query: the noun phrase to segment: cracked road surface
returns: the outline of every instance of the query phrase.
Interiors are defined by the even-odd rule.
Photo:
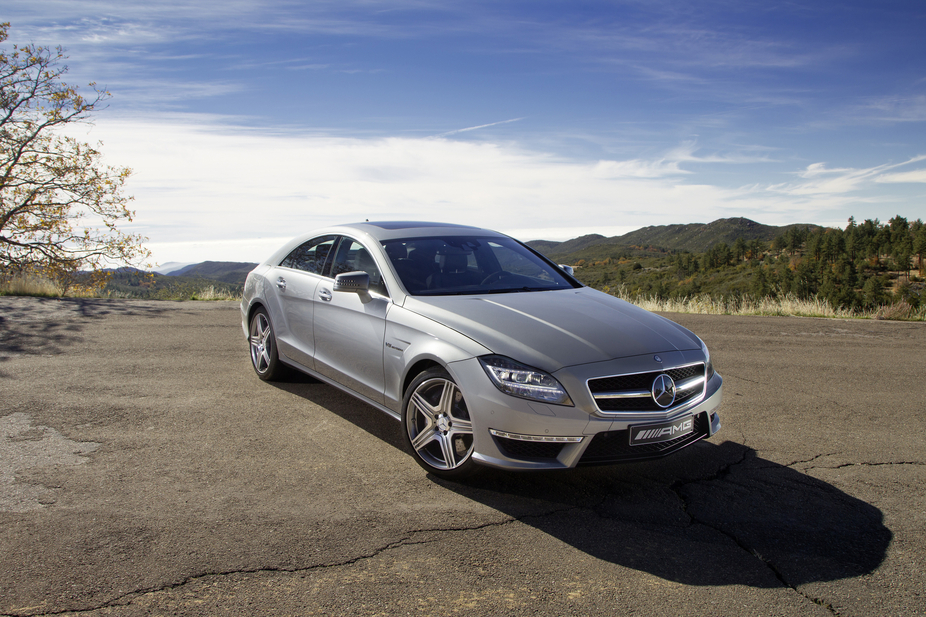
[[[670,315],[705,338],[725,382],[723,429],[716,437],[658,462],[529,475],[492,472],[462,485],[429,478],[403,450],[399,424],[330,387],[305,379],[279,384],[262,383],[253,375],[235,304],[0,298],[0,615],[654,615],[923,615],[926,611],[926,390],[922,383],[926,324],[783,318]]]

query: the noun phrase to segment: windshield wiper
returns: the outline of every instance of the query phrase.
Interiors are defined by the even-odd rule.
[[[457,291],[428,290],[425,290],[413,295],[426,296],[442,296],[465,295],[477,295],[484,292],[479,290]]]
[[[555,288],[543,287],[531,287],[525,286],[517,288],[495,289],[485,290],[479,293],[491,294],[514,293],[531,292],[548,291],[555,290]]]
[[[445,296],[468,295],[500,294],[530,292],[552,291],[559,288],[543,287],[533,287],[526,286],[515,288],[491,289],[449,290],[451,291],[435,290],[423,290],[413,295],[426,296]]]

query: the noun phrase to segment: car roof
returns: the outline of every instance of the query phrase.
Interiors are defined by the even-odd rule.
[[[378,241],[397,239],[407,239],[423,237],[473,235],[501,237],[506,237],[499,232],[472,226],[434,222],[410,221],[384,221],[382,222],[366,222],[340,225],[326,229],[328,233],[333,233],[353,231],[362,233]]]

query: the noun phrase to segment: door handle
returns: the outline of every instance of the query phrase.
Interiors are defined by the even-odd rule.
[[[330,290],[326,289],[321,289],[319,292],[319,298],[324,301],[330,302],[332,298],[332,294]]]
[[[283,277],[279,277],[276,283],[277,287],[282,291],[285,291],[286,287],[286,282],[284,278]]]

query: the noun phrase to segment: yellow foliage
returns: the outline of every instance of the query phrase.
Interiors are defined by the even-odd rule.
[[[91,292],[106,283],[104,269],[121,264],[138,264],[149,256],[143,237],[122,232],[118,227],[133,220],[134,212],[127,207],[132,198],[122,192],[131,169],[103,165],[100,148],[60,134],[61,129],[69,123],[85,120],[108,95],[91,85],[95,96],[87,99],[61,80],[67,70],[62,49],[28,45],[8,54],[0,52],[0,78],[3,84],[4,112],[0,117],[0,151],[19,155],[4,156],[0,166],[0,269],[7,276],[29,276],[49,280],[65,293],[70,290]],[[9,23],[0,25],[0,42],[6,41]]]

